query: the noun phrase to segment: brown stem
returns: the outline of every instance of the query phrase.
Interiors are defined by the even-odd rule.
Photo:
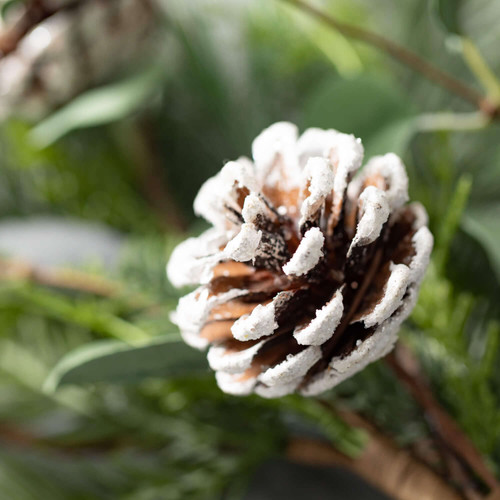
[[[463,496],[468,500],[477,500],[485,498],[482,494],[478,492],[478,483],[476,477],[471,477],[470,470],[459,458],[446,447],[442,441],[434,436],[433,441],[440,455],[442,463],[445,468],[444,474],[452,483],[457,485]]]
[[[478,486],[477,481],[471,481],[470,470],[466,470],[462,463],[452,454],[444,446],[440,440],[436,440],[434,435],[434,438],[425,438],[414,442],[411,446],[411,451],[414,456],[423,462],[451,484],[455,485],[466,500],[484,500],[484,495],[478,492]]]
[[[291,460],[312,465],[342,466],[351,470],[393,498],[400,500],[462,500],[461,495],[428,466],[415,458],[410,452],[399,447],[358,415],[346,410],[332,410],[344,419],[349,425],[362,428],[368,433],[369,439],[360,455],[354,458],[346,456],[327,443],[321,441],[305,438],[293,438],[288,444],[287,455]]]
[[[121,439],[111,437],[107,439],[103,440],[96,439],[92,441],[87,440],[85,443],[68,443],[60,442],[56,439],[53,440],[38,436],[26,429],[11,422],[0,422],[0,445],[3,446],[15,447],[19,449],[24,449],[31,452],[36,449],[42,449],[57,453],[68,457],[75,454],[95,454],[100,452],[107,453],[116,451],[125,448],[130,449],[131,446],[140,446],[131,435]],[[145,447],[141,447],[141,450],[145,451]]]
[[[22,13],[15,23],[3,32],[0,36],[0,59],[14,51],[17,47],[22,38],[38,24],[46,19],[63,10],[65,11],[79,7],[85,0],[73,0],[61,6],[49,6],[42,0],[30,0]]]
[[[24,37],[28,33],[38,24],[52,16],[60,12],[66,12],[77,9],[85,3],[89,3],[89,0],[68,0],[62,4],[58,4],[58,2],[47,2],[44,0],[30,0],[25,2],[26,4],[22,12],[13,24],[7,27],[0,35],[0,59],[1,59],[17,49],[20,42]],[[141,0],[147,8],[154,11],[154,7],[151,0]]]
[[[145,116],[138,119],[131,126],[127,147],[129,148],[143,192],[156,214],[158,221],[165,230],[174,229],[181,232],[185,232],[187,228],[187,223],[180,209],[176,204],[173,196],[167,185],[165,173],[160,160],[161,155],[155,140],[155,132],[154,127]]]
[[[18,259],[14,259],[0,258],[0,280],[24,280],[33,282],[42,285],[74,291],[79,291],[105,297],[117,295],[122,288],[120,284],[97,276],[92,276],[86,273],[75,270],[66,270],[52,269],[37,267],[25,261]]]
[[[0,440],[2,443],[13,444],[20,446],[31,448],[38,443],[38,439],[34,436],[26,431],[22,429],[15,427],[9,423],[0,423]]]
[[[472,87],[465,84],[453,76],[430,63],[413,52],[380,35],[350,24],[342,22],[302,0],[283,0],[312,15],[346,36],[362,41],[383,51],[395,59],[418,72],[428,79],[436,83],[473,104],[486,115],[492,119],[500,117],[500,106],[489,101],[489,99]]]
[[[439,437],[444,445],[448,449],[478,476],[493,492],[498,491],[500,487],[498,482],[493,474],[484,462],[482,457],[472,442],[460,428],[450,415],[443,409],[435,398],[430,387],[421,370],[418,361],[408,347],[399,342],[394,352],[386,357],[387,363],[407,388],[417,403],[422,407],[433,432]]]

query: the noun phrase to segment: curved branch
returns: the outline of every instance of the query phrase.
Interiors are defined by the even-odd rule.
[[[58,288],[64,290],[82,292],[91,294],[102,297],[110,297],[115,296],[122,292],[123,287],[120,283],[109,280],[103,277],[92,275],[81,271],[69,269],[54,269],[37,267],[24,260],[15,258],[4,258],[3,256],[0,260],[0,282],[5,281],[14,281],[19,280],[33,282],[43,286]]]
[[[62,6],[56,6],[48,5],[42,0],[32,0],[26,6],[22,14],[13,25],[0,34],[0,59],[15,51],[23,37],[39,23],[63,10],[67,11],[73,9],[77,8],[86,0],[73,0]]]
[[[456,457],[479,477],[494,492],[500,492],[500,487],[498,481],[485,463],[482,457],[470,439],[460,428],[448,413],[443,409],[435,398],[430,387],[421,372],[419,364],[412,352],[403,344],[399,342],[394,352],[386,356],[386,361],[411,394],[415,400],[424,411],[431,428],[440,439],[445,447],[453,453]]]
[[[412,456],[410,452],[397,447],[391,440],[372,429],[369,433],[369,440],[364,449],[358,457],[352,458],[346,456],[327,443],[319,440],[295,437],[289,442],[286,453],[288,459],[301,463],[320,466],[338,466],[347,468],[396,500],[415,500],[428,499],[453,500],[463,500],[459,493],[429,467]]]
[[[500,106],[492,102],[485,96],[474,88],[467,85],[448,73],[435,66],[415,53],[384,37],[366,30],[357,26],[342,22],[302,0],[283,0],[315,17],[344,35],[364,42],[381,50],[400,62],[418,72],[428,79],[447,89],[456,95],[473,104],[483,113],[491,118],[498,118],[500,114]]]

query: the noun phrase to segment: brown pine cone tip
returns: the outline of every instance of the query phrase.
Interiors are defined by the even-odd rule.
[[[427,266],[433,242],[424,208],[415,202],[406,206],[408,179],[402,161],[393,153],[372,158],[355,178],[364,153],[360,139],[333,130],[309,129],[299,138],[294,124],[282,122],[272,125],[257,137],[252,146],[253,162],[246,158],[227,163],[218,174],[205,182],[194,203],[195,211],[215,226],[196,238],[189,238],[174,250],[167,268],[169,279],[176,286],[202,284],[195,291],[181,298],[173,317],[187,343],[201,349],[209,346],[208,359],[221,389],[227,393],[245,395],[254,392],[265,397],[278,397],[294,392],[312,396],[329,389],[388,353],[396,342],[398,329],[415,304],[421,279]]]

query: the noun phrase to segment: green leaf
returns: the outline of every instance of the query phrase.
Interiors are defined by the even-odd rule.
[[[435,10],[439,20],[446,30],[451,33],[460,35],[461,31],[459,19],[459,8],[462,1],[460,0],[436,0],[435,5]]]
[[[414,128],[412,118],[414,114],[413,108],[410,102],[393,83],[385,79],[363,76],[353,79],[329,78],[318,86],[306,100],[303,115],[303,127],[335,128],[346,133],[351,133],[362,139],[367,156],[391,151],[400,154],[404,152],[413,133]]]
[[[446,212],[442,217],[440,223],[439,228],[436,234],[436,240],[434,257],[439,271],[445,267],[448,257],[452,241],[457,231],[466,205],[468,200],[472,184],[471,176],[463,174],[457,181],[453,194],[449,200]]]
[[[500,233],[499,229],[500,213],[500,202],[482,206],[473,206],[466,211],[462,220],[462,226],[465,231],[480,242],[487,253],[491,263],[496,273],[497,278],[500,282]]]
[[[496,298],[500,296],[500,281],[498,280],[490,258],[483,245],[475,238],[462,229],[457,232],[450,248],[450,253],[446,268],[446,273],[457,288],[473,294],[485,296],[489,297],[494,308],[500,311],[500,305]]]
[[[122,81],[87,91],[74,99],[68,104],[45,119],[31,130],[30,137],[34,144],[41,148],[47,147],[69,132],[76,129],[106,124],[123,118],[131,114],[144,104],[151,96],[165,77],[165,73],[156,66],[146,71],[128,78]]]
[[[198,373],[206,368],[206,363],[204,355],[182,342],[177,335],[169,335],[160,337],[141,346],[130,346],[118,341],[100,341],[88,344],[70,352],[62,358],[49,375],[44,384],[44,391],[51,393],[63,385],[74,384],[80,385],[99,382],[120,383],[127,383],[136,382],[151,377],[166,377]]]

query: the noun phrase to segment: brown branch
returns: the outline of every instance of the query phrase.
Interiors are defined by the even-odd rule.
[[[0,258],[0,281],[28,281],[45,286],[80,292],[88,293],[103,297],[110,297],[118,295],[123,290],[123,286],[119,283],[97,276],[93,276],[80,271],[67,269],[53,269],[38,267],[20,259]]]
[[[475,477],[471,477],[470,470],[459,458],[446,447],[442,441],[434,436],[433,442],[437,448],[442,460],[442,463],[445,467],[445,473],[451,482],[457,485],[464,497],[468,500],[477,500],[485,498],[478,490],[479,485],[477,480]]]
[[[14,51],[24,36],[38,24],[61,11],[65,11],[79,7],[85,0],[73,0],[63,5],[52,7],[45,4],[44,0],[31,0],[27,5],[15,23],[4,31],[0,36],[0,59]]]
[[[432,431],[439,437],[445,447],[449,450],[478,476],[493,492],[500,491],[500,486],[494,475],[487,466],[475,446],[449,414],[443,409],[435,398],[430,387],[421,370],[417,359],[406,346],[399,342],[394,352],[386,357],[386,361],[411,394],[414,399],[422,408]]]
[[[11,424],[2,422],[0,425],[0,441],[4,443],[13,444],[19,446],[31,448],[38,443],[38,438],[26,431],[22,429],[15,427]]]
[[[411,450],[412,454],[427,465],[436,472],[448,482],[454,485],[467,500],[484,500],[484,495],[478,492],[478,486],[477,481],[471,481],[470,470],[466,470],[462,463],[452,454],[445,448],[440,440],[434,438],[426,438],[418,440],[411,444]]]
[[[414,457],[409,451],[401,449],[387,437],[383,435],[358,415],[346,410],[334,411],[352,426],[363,428],[368,433],[369,439],[360,455],[355,458],[351,458],[343,454],[327,443],[321,441],[305,438],[293,438],[289,443],[287,450],[287,457],[294,461],[311,465],[341,466],[347,468],[360,476],[393,498],[399,500],[431,500],[435,499],[444,500],[459,500],[463,498],[453,487],[445,482],[438,474],[425,464]]]
[[[0,422],[0,445],[14,447],[28,451],[32,451],[36,449],[50,451],[68,457],[78,454],[90,454],[114,452],[134,446],[141,449],[141,451],[154,451],[158,448],[152,447],[145,447],[131,436],[121,437],[111,437],[104,439],[87,440],[81,443],[69,443],[36,435],[28,429],[11,422]]]
[[[418,72],[428,79],[447,89],[456,95],[473,104],[483,113],[491,119],[500,117],[500,105],[493,103],[485,96],[474,88],[467,85],[448,73],[422,58],[410,50],[380,35],[350,24],[342,22],[302,0],[283,0],[315,17],[344,35],[364,42],[379,49],[405,65]]]

